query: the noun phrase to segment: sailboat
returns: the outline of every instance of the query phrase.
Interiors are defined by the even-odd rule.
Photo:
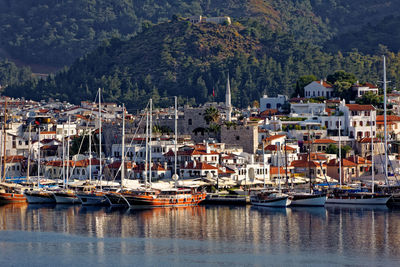
[[[276,143],[277,148],[278,166],[278,173],[279,187],[278,191],[274,190],[272,191],[268,191],[264,190],[257,194],[258,195],[253,196],[250,198],[251,204],[256,206],[273,207],[286,207],[290,205],[291,204],[291,200],[289,195],[282,193],[281,185],[280,170],[280,163],[279,159],[280,147],[280,142]]]
[[[6,183],[6,140],[7,132],[6,134],[7,114],[7,98],[5,98],[4,107],[4,111],[3,140],[3,174],[1,179],[2,183],[0,183],[0,204],[11,203],[22,203],[26,202],[26,198],[23,193],[22,191],[22,187],[20,185],[13,183]]]
[[[108,205],[108,202],[106,197],[106,193],[102,190],[96,190],[96,186],[92,187],[92,157],[91,138],[92,134],[90,131],[89,136],[89,162],[88,160],[89,168],[89,185],[83,187],[83,191],[77,192],[76,195],[79,199],[83,205],[101,206]],[[98,101],[99,105],[98,109],[99,125],[99,152],[100,160],[99,165],[100,163],[99,174],[99,181],[102,174],[101,149],[101,131],[102,133],[101,124],[101,90],[99,87],[98,92],[98,97],[99,97]]]
[[[339,204],[362,205],[386,205],[391,197],[391,195],[386,194],[374,193],[374,179],[372,182],[372,192],[361,192],[342,188],[341,153],[340,147],[341,149],[340,138],[339,141],[339,174],[340,186],[339,188],[335,188],[328,198],[326,204]],[[383,90],[384,92],[384,105],[385,137],[385,176],[387,179],[387,144],[386,121],[386,71],[385,56],[383,56],[384,82],[383,80],[384,86]],[[372,122],[371,124],[371,135],[372,143],[374,138],[373,133]],[[374,150],[372,144],[371,148],[372,152],[372,159]],[[374,171],[372,165],[372,177],[374,177]]]
[[[177,188],[177,182],[178,178],[176,165],[177,145],[177,99],[175,96],[175,168],[173,177],[175,181],[175,188],[168,189],[159,191],[151,189],[147,189],[132,193],[128,195],[123,193],[123,195],[128,202],[131,208],[144,207],[176,207],[195,206],[206,199],[206,193],[198,191],[196,188]],[[149,150],[149,159],[151,159],[151,144],[152,112],[152,101],[150,98],[150,125],[149,129],[150,135],[150,142],[148,146]],[[147,167],[149,164],[149,183],[151,183],[151,169],[152,167],[151,160],[149,160],[150,164],[145,163],[145,172],[147,175]]]
[[[320,207],[325,205],[327,199],[327,195],[319,193],[315,194],[313,191],[312,186],[312,181],[310,169],[311,153],[311,147],[312,143],[311,136],[312,135],[308,134],[310,140],[308,152],[308,159],[309,167],[308,165],[309,170],[310,182],[309,192],[308,193],[304,192],[300,193],[301,192],[294,192],[290,193],[291,199],[291,206],[305,206],[316,207]]]
[[[57,204],[76,204],[81,203],[80,199],[76,196],[76,193],[68,188],[68,184],[70,172],[70,167],[71,163],[69,159],[70,153],[69,155],[70,145],[70,116],[68,119],[68,124],[67,155],[67,170],[66,181],[64,178],[63,181],[64,186],[62,189],[54,190],[53,193]],[[64,149],[63,147],[63,151],[64,153]],[[63,157],[64,159],[64,154]]]
[[[51,191],[42,189],[40,187],[40,128],[38,125],[38,164],[37,177],[37,181],[36,188],[34,188],[30,190],[26,190],[24,193],[26,197],[29,204],[51,203],[55,203],[55,201],[54,195]]]

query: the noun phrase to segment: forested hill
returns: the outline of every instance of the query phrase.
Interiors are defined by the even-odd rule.
[[[396,15],[400,7],[400,0],[270,0],[165,0],[161,1],[153,0],[22,0],[15,1],[7,0],[0,0],[0,51],[4,50],[6,54],[27,64],[37,64],[60,67],[71,64],[75,59],[93,50],[103,41],[113,37],[127,39],[152,23],[157,23],[169,20],[175,13],[187,17],[194,15],[217,16],[230,16],[237,20],[244,18],[254,18],[270,28],[290,33],[298,40],[305,40],[322,45],[336,35],[357,31],[369,24],[373,26],[389,15]],[[400,37],[394,35],[393,38],[382,40],[383,44],[391,48]],[[347,50],[346,42],[336,42],[338,49],[343,50],[341,44]],[[377,40],[379,33],[375,31],[369,31],[370,35]],[[376,47],[368,47],[367,52],[371,52]]]
[[[238,107],[246,107],[263,94],[291,93],[298,78],[303,75],[313,74],[320,78],[341,69],[355,74],[360,81],[377,81],[381,75],[381,56],[366,56],[357,52],[330,54],[322,52],[319,48],[307,42],[298,41],[290,35],[273,31],[266,26],[256,21],[251,21],[229,25],[219,25],[211,23],[195,24],[176,18],[174,20],[149,27],[140,34],[127,41],[113,39],[75,62],[71,67],[33,85],[31,82],[22,86],[8,86],[4,94],[12,96],[26,96],[38,100],[51,97],[78,103],[84,99],[95,99],[97,87],[103,88],[105,101],[125,102],[130,108],[141,108],[151,96],[157,106],[170,104],[174,95],[180,96],[181,103],[188,101],[193,104],[208,101],[224,101],[225,87],[228,71],[231,77],[232,103]],[[389,69],[388,76],[393,81],[392,86],[399,86],[400,55],[387,52]],[[212,96],[213,89],[216,95]]]

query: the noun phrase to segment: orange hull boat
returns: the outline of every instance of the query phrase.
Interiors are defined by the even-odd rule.
[[[206,198],[206,193],[192,193],[182,192],[182,193],[178,191],[174,194],[164,194],[162,191],[160,194],[152,196],[153,195],[137,195],[129,197],[129,202],[130,206],[142,206],[163,207],[170,207],[189,206],[193,206],[197,205]]]
[[[27,201],[25,196],[24,194],[14,193],[0,193],[0,204],[17,203],[24,203]]]

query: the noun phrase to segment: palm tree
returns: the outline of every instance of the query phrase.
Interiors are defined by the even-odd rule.
[[[219,121],[220,115],[219,111],[214,107],[210,107],[206,109],[204,113],[204,119],[207,123],[208,124],[212,123],[210,122],[217,123]]]

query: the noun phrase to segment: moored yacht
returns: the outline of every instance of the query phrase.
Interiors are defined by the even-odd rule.
[[[286,207],[290,205],[291,204],[291,200],[287,194],[280,193],[275,191],[263,191],[254,196],[251,197],[251,204],[256,206],[273,207]]]
[[[290,195],[291,199],[291,206],[313,206],[320,207],[325,205],[327,199],[327,195],[325,194],[302,193],[301,193],[294,193]]]
[[[80,199],[79,199],[74,191],[69,189],[61,189],[63,190],[59,190],[53,191],[54,197],[57,204],[77,204],[81,203]]]
[[[108,203],[105,192],[96,190],[96,186],[89,186],[85,185],[80,191],[76,192],[76,196],[78,197],[81,202],[82,205],[101,206],[109,205],[108,204]]]
[[[28,190],[24,192],[24,193],[29,204],[35,204],[50,203],[54,203],[55,205],[56,201],[53,192],[46,190],[34,189],[36,190]]]
[[[366,192],[353,192],[345,190],[336,189],[331,193],[329,194],[327,199],[326,204],[342,204],[365,205],[386,205],[392,195],[385,194]]]
[[[163,190],[158,194],[144,194],[132,195],[130,198],[130,203],[135,204],[130,207],[146,206],[155,207],[172,207],[191,206],[195,206],[197,205],[206,198],[206,193],[202,192],[195,192],[194,189],[175,189],[171,189]]]
[[[1,183],[0,186],[0,204],[17,203],[24,203],[27,201],[25,196],[22,192],[22,189],[20,185],[11,183]]]

